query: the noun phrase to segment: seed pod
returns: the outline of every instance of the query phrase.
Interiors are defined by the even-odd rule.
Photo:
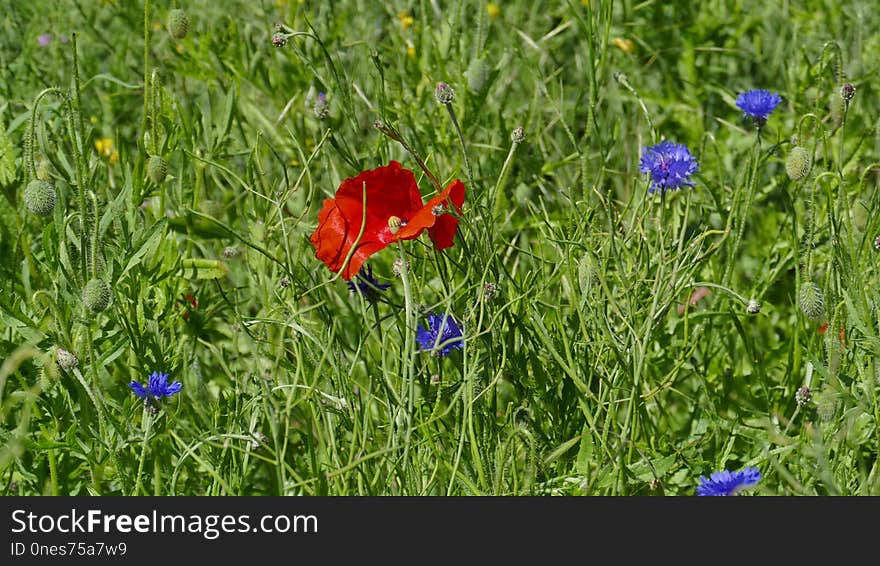
[[[168,29],[173,38],[178,40],[182,39],[187,35],[189,27],[189,19],[185,11],[180,9],[174,9],[169,12],[168,21]]]
[[[47,216],[51,215],[55,205],[56,199],[56,192],[52,184],[47,181],[36,179],[28,184],[24,192],[23,198],[27,207],[31,212],[40,216]]]
[[[512,130],[510,137],[512,142],[517,144],[522,143],[525,137],[524,129],[521,127],[517,127]]]
[[[811,169],[812,161],[811,156],[808,150],[801,146],[797,146],[791,150],[786,160],[785,167],[787,173],[791,180],[798,181],[807,177]]]
[[[155,184],[161,184],[166,178],[168,166],[167,162],[161,156],[155,155],[150,157],[147,163],[147,175]]]
[[[109,305],[112,295],[112,293],[108,283],[103,280],[95,278],[89,281],[86,285],[83,291],[83,302],[89,310],[96,313],[104,311]]]
[[[824,295],[821,289],[813,281],[805,281],[801,286],[798,299],[799,307],[807,318],[814,320],[821,318],[825,311],[825,306]]]

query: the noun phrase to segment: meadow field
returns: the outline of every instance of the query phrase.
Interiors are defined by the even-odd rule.
[[[875,1],[396,0],[391,2],[286,0],[0,0],[0,495],[444,495],[757,496],[880,495],[880,215],[879,13]]]

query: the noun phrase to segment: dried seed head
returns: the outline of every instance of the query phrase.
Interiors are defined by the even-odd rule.
[[[103,280],[95,278],[88,281],[83,291],[83,301],[86,307],[91,311],[96,313],[106,310],[112,297],[112,293],[109,284]]]
[[[512,142],[516,144],[522,143],[525,136],[523,127],[517,127],[512,130],[510,137]]]
[[[284,288],[289,288],[291,284],[291,281],[289,277],[285,276],[280,279],[278,283],[279,287]]]
[[[817,320],[821,318],[825,311],[825,304],[824,295],[821,289],[813,281],[805,281],[801,286],[798,299],[799,306],[806,317],[812,320]]]
[[[147,175],[155,184],[161,184],[165,179],[167,175],[168,165],[166,161],[161,156],[155,155],[150,157],[147,163]]]
[[[808,150],[800,146],[796,146],[790,151],[785,164],[786,172],[792,181],[798,181],[806,178],[810,171],[812,163],[811,156]]]
[[[409,271],[409,264],[404,260],[398,257],[393,263],[392,267],[392,271],[394,275],[399,277],[403,274]]]
[[[489,282],[484,285],[483,289],[483,293],[482,297],[484,301],[490,301],[496,295],[497,291],[497,285],[493,283]]]
[[[189,27],[189,19],[187,13],[181,9],[173,9],[169,12],[168,19],[168,29],[173,38],[180,40],[184,38],[187,35]]]
[[[234,257],[238,255],[238,250],[234,247],[230,246],[226,246],[222,252],[222,256],[225,258],[230,258]]]
[[[56,192],[52,184],[47,181],[36,179],[28,184],[24,192],[23,198],[27,207],[31,212],[40,216],[48,216],[52,214],[56,201]]]
[[[436,87],[435,92],[435,97],[438,103],[443,105],[447,105],[451,103],[454,99],[454,91],[447,83],[443,82],[439,82]]]

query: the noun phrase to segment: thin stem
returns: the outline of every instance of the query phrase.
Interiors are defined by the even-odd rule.
[[[150,18],[150,0],[144,0],[144,84],[144,97],[142,123],[140,131],[142,137],[147,131],[147,123],[149,108],[150,91],[149,86],[149,54],[150,32],[149,26]]]
[[[140,494],[142,475],[147,449],[152,422],[152,414],[151,409],[148,403],[145,403],[143,413],[144,432],[143,436],[141,453],[140,455],[134,491],[132,495],[136,496]]]
[[[98,278],[97,267],[98,241],[98,206],[97,199],[93,191],[89,191],[89,196],[91,200],[93,213],[94,213],[94,221],[92,222],[91,241],[91,246],[90,267],[92,278]]]
[[[498,178],[492,193],[492,204],[494,213],[497,214],[500,208],[504,208],[502,202],[499,197],[506,181],[506,176],[516,150],[520,142],[513,141]]]
[[[400,144],[416,161],[419,166],[430,180],[438,192],[442,192],[442,187],[438,180],[428,168],[420,157],[406,142],[394,128],[379,120],[374,123],[374,127],[382,133]]]
[[[470,186],[474,186],[472,170],[469,161],[467,154],[466,147],[462,132],[451,102],[445,104],[450,117],[450,118],[457,133],[463,157]]]
[[[404,380],[404,386],[408,388],[407,395],[407,407],[406,416],[407,426],[405,434],[403,466],[409,469],[409,453],[410,443],[413,427],[413,412],[415,392],[415,381],[413,373],[414,348],[413,339],[415,330],[413,323],[414,318],[412,292],[403,244],[399,243],[399,259],[401,263],[399,271],[403,287],[405,303],[405,310],[403,363],[404,365],[402,373]]]

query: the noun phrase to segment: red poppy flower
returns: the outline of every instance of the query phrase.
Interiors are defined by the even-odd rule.
[[[464,184],[457,179],[424,205],[412,171],[405,169],[397,161],[391,161],[388,165],[365,171],[353,178],[348,178],[341,183],[333,199],[326,199],[318,216],[318,226],[309,239],[316,250],[316,258],[325,263],[332,272],[339,272],[356,241],[358,245],[341,275],[346,280],[350,280],[370,256],[396,241],[417,238],[427,228],[435,249],[441,250],[452,246],[465,193]],[[450,202],[456,214],[448,214]],[[364,206],[364,190],[366,194],[366,210]]]

